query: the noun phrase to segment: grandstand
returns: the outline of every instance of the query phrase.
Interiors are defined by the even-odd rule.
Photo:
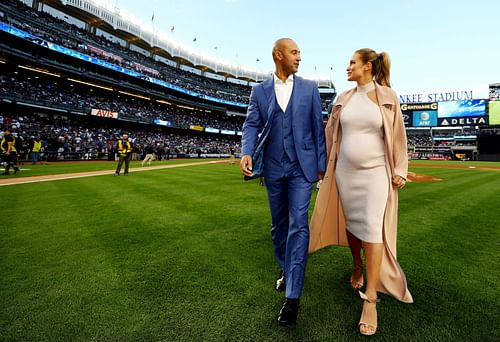
[[[120,16],[119,11],[107,9],[87,0],[64,0],[31,1],[5,0],[0,5],[0,117],[4,125],[14,123],[20,145],[26,145],[33,136],[41,134],[46,151],[45,158],[50,160],[107,159],[113,143],[123,131],[130,132],[139,152],[146,144],[153,144],[173,157],[207,156],[226,157],[232,148],[239,152],[241,130],[252,85],[270,77],[270,73],[260,73],[209,59],[157,36]],[[499,128],[488,123],[488,102],[485,100],[484,111],[477,116],[460,117],[451,112],[449,121],[438,116],[439,103],[432,103],[435,121],[418,121],[416,109],[412,110],[409,103],[403,109],[409,144],[409,158],[422,159],[500,160]],[[337,93],[331,81],[317,80],[320,92],[325,122]],[[490,101],[498,101],[498,83],[490,87]],[[60,129],[73,133],[67,138],[54,137]],[[54,17],[50,11],[59,11],[66,20]],[[85,23],[82,27],[71,24],[69,18]],[[91,140],[83,144],[84,139],[73,140],[82,134]],[[28,158],[26,153],[20,157]]]
[[[479,160],[490,161],[500,160],[500,128],[496,127],[486,127],[463,126],[449,128],[445,127],[419,128],[407,128],[408,146],[408,153],[409,159],[451,160]]]
[[[407,131],[409,155],[410,159],[425,159],[448,160],[452,159],[465,160],[478,160],[477,136],[480,130],[474,127],[440,127],[418,128],[407,127]]]
[[[410,159],[467,160],[500,160],[500,144],[496,143],[486,148],[485,140],[492,142],[491,132],[499,133],[500,129],[490,124],[489,101],[485,99],[471,99],[465,100],[423,103],[405,103],[401,105],[408,138],[408,154]],[[485,136],[490,137],[486,140]]]
[[[139,148],[150,143],[172,152],[172,156],[226,156],[232,147],[238,151],[241,130],[252,85],[270,76],[242,70],[205,60],[165,42],[155,41],[133,23],[125,21],[118,15],[87,1],[32,1],[32,7],[15,0],[8,0],[0,4],[0,67],[1,103],[0,114],[5,122],[15,122],[19,126],[16,133],[21,144],[36,136],[43,123],[56,123],[55,128],[65,122],[75,136],[83,130],[91,132],[93,146],[73,146],[74,142],[66,139],[53,139],[52,132],[41,130],[47,151],[45,158],[62,160],[108,158],[106,146],[125,130],[131,133]],[[318,81],[325,113],[335,96],[335,89],[330,82]],[[82,28],[46,13],[47,5],[87,24]],[[98,130],[99,126],[108,129],[105,135]]]

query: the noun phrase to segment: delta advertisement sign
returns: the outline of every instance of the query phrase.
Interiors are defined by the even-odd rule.
[[[487,100],[483,99],[473,99],[469,100],[440,102],[416,103],[401,103],[401,109],[406,126],[419,127],[454,126],[462,126],[466,125],[479,126],[488,124],[488,119],[486,115],[486,106]]]
[[[438,105],[438,126],[457,126],[470,125],[474,126],[487,125],[486,108],[487,99],[472,99],[465,101],[458,101],[440,102]]]

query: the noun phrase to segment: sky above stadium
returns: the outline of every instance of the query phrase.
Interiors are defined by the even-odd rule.
[[[367,47],[388,52],[392,61],[391,75],[393,86],[399,94],[433,90],[468,90],[487,86],[491,83],[500,83],[500,68],[498,61],[500,54],[500,26],[498,19],[500,12],[500,1],[486,0],[467,1],[461,0],[399,0],[353,1],[323,0],[318,1],[278,0],[98,0],[134,17],[145,25],[170,37],[179,43],[219,59],[265,72],[274,70],[271,54],[273,42],[280,37],[294,38],[301,50],[302,58],[299,74],[307,77],[320,78],[331,78],[339,91],[352,87],[353,83],[347,82],[345,69],[352,54],[358,48]]]

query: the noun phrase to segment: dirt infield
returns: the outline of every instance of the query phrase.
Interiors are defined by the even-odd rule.
[[[410,167],[415,168],[437,168],[458,169],[468,169],[489,170],[500,170],[500,166],[482,166],[460,165],[453,165],[441,163],[437,164],[437,163],[428,163],[411,164],[410,162]]]
[[[441,181],[442,179],[437,177],[421,174],[416,173],[412,172],[408,172],[407,179],[410,182],[428,182]]]

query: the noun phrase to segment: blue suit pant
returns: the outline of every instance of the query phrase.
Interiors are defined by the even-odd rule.
[[[272,221],[272,227],[271,232],[275,255],[277,262],[285,274],[286,286],[285,296],[292,299],[299,298],[303,287],[306,263],[308,252],[309,236],[308,213],[312,188],[312,183],[308,182],[300,170],[300,175],[285,176],[275,179],[266,177],[265,181],[267,189]]]

